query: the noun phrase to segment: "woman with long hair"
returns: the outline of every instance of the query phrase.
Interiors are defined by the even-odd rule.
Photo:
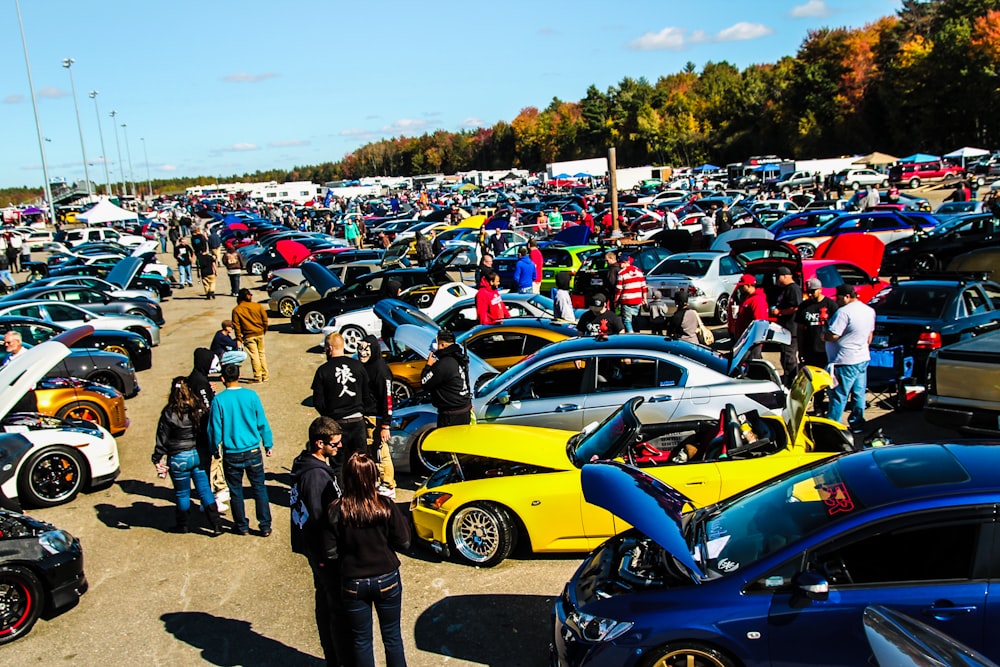
[[[210,485],[207,471],[211,456],[207,452],[205,432],[206,407],[201,398],[194,393],[184,376],[172,380],[167,404],[162,411],[158,422],[155,447],[152,459],[160,478],[169,474],[176,493],[176,524],[170,531],[180,533],[188,533],[192,479],[213,536],[221,534],[219,511]]]
[[[355,452],[344,465],[342,497],[329,506],[328,519],[336,540],[336,548],[341,570],[341,593],[349,622],[356,667],[374,667],[372,612],[373,605],[377,614],[388,667],[405,667],[406,663],[400,626],[402,589],[398,558],[394,550],[408,548],[410,541],[409,524],[392,500],[377,493],[378,468],[373,458],[362,452]]]

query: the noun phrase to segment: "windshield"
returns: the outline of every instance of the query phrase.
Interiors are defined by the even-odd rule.
[[[678,275],[694,277],[700,277],[705,276],[711,266],[712,260],[708,259],[673,259],[669,258],[664,260],[651,271],[649,275]]]
[[[697,515],[688,527],[688,541],[695,559],[704,563],[709,576],[721,576],[732,573],[771,554],[779,549],[836,521],[864,508],[841,474],[838,463],[834,460],[790,475],[724,502],[712,513],[702,518]]]
[[[607,417],[602,423],[591,428],[585,427],[583,431],[571,437],[567,444],[567,453],[570,459],[575,465],[580,466],[593,461],[604,459],[614,456],[622,449],[623,439],[628,440],[637,432],[639,424],[635,416],[633,408],[627,404]]]

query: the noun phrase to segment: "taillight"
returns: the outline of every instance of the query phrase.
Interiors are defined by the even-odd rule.
[[[690,285],[687,290],[689,296],[696,296],[698,292],[698,290],[694,285]]]
[[[921,332],[915,346],[918,350],[932,350],[940,348],[942,345],[940,332]]]

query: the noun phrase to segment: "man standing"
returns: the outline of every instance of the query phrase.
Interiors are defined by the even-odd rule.
[[[217,271],[216,264],[216,259],[207,245],[202,247],[197,259],[199,273],[205,294],[205,299],[214,299],[215,295]]]
[[[589,308],[580,318],[577,324],[577,329],[581,336],[604,338],[610,335],[620,333],[624,327],[621,318],[608,308],[606,296],[602,293],[596,293],[591,298],[591,304]]]
[[[543,273],[544,260],[541,252],[535,239],[528,240],[529,256],[535,267],[535,277],[532,283],[532,292],[536,294],[540,294],[540,289]]]
[[[676,230],[680,225],[678,217],[672,207],[667,207],[664,216],[664,230]]]
[[[489,242],[489,246],[491,251],[494,256],[500,256],[507,248],[507,241],[503,234],[501,229],[497,227],[493,236],[490,237]]]
[[[252,390],[239,386],[239,366],[227,365],[222,367],[222,379],[227,389],[213,399],[209,417],[208,433],[211,452],[217,457],[221,446],[223,469],[230,495],[230,503],[234,524],[234,533],[246,536],[249,532],[249,523],[245,511],[243,491],[243,476],[245,472],[251,486],[261,537],[268,537],[271,533],[271,514],[260,447],[262,443],[267,457],[271,456],[273,445],[272,433],[259,397]]]
[[[325,338],[325,352],[327,361],[316,370],[312,384],[314,407],[320,415],[334,419],[339,426],[343,437],[343,447],[335,462],[335,468],[339,471],[344,462],[355,452],[367,452],[367,437],[364,415],[373,407],[369,392],[369,379],[363,364],[359,360],[346,356],[343,335],[334,331]]]
[[[795,314],[795,321],[798,326],[799,352],[802,364],[823,368],[827,367],[828,361],[824,337],[829,321],[838,309],[836,302],[823,294],[821,281],[815,277],[806,282],[806,297]],[[814,396],[813,407],[817,413],[821,412],[826,399],[827,390],[823,390]]]
[[[610,296],[612,300],[607,306],[609,310],[614,310],[615,304],[613,300],[617,290],[618,274],[621,268],[618,262],[618,255],[614,250],[610,250],[605,253],[605,258],[607,266],[603,278],[603,282],[605,301]]]
[[[327,506],[342,496],[334,470],[326,463],[340,450],[342,434],[335,420],[319,416],[310,425],[306,448],[294,460],[291,471],[292,485],[290,491],[290,538],[292,551],[306,556],[312,573],[315,592],[315,617],[321,644],[327,665],[340,665],[352,655],[349,628],[340,595],[339,566],[335,553],[329,553],[323,535]]]
[[[449,329],[440,329],[437,334],[436,347],[432,347],[421,375],[421,385],[430,394],[432,402],[438,412],[437,427],[470,424],[472,406],[468,375],[469,362],[462,347],[456,344],[454,335]]]
[[[769,313],[776,318],[777,323],[789,331],[791,335],[790,344],[781,346],[781,364],[783,372],[783,381],[786,386],[790,386],[797,373],[799,364],[799,356],[797,340],[798,327],[795,319],[795,315],[802,301],[802,290],[795,281],[791,271],[788,267],[780,267],[777,271],[777,282],[781,290],[776,303]]]
[[[863,205],[862,207],[864,211],[873,211],[880,203],[880,195],[876,186],[870,185],[867,190],[867,192],[862,201]]]
[[[717,210],[717,204],[712,204],[709,212],[703,214],[701,218],[702,242],[702,247],[706,250],[710,249],[716,237],[717,233],[715,222],[715,218]]]
[[[529,255],[528,248],[521,245],[518,249],[519,258],[515,264],[513,280],[518,293],[532,293],[533,289],[533,284],[536,279],[536,268]]]
[[[480,324],[499,324],[503,319],[511,317],[509,311],[503,301],[499,291],[500,279],[499,275],[492,271],[488,271],[483,276],[476,295],[476,304],[477,316]]]
[[[633,318],[637,316],[641,306],[646,303],[647,293],[647,285],[642,271],[631,262],[625,262],[623,268],[619,271],[617,280],[615,302],[620,305],[620,312],[626,333],[633,333]]]
[[[857,433],[863,429],[868,367],[870,359],[870,345],[875,327],[876,315],[875,310],[858,300],[853,286],[842,284],[836,287],[836,298],[839,308],[829,324],[825,339],[830,344],[827,349],[836,383],[832,390],[827,418],[839,422],[847,403],[851,400],[851,413],[847,421],[852,432]]]
[[[724,204],[715,212],[715,221],[716,233],[719,235],[731,230],[733,227],[732,220],[732,216],[729,210],[729,207]]]
[[[173,254],[177,263],[179,288],[186,286],[193,286],[191,272],[194,254],[185,237],[181,237],[175,246]]]
[[[231,320],[234,325],[237,340],[250,357],[254,378],[253,383],[265,382],[269,379],[269,375],[266,358],[264,339],[268,326],[268,318],[266,309],[260,304],[253,301],[253,297],[250,289],[244,288],[239,291],[237,305],[232,309]]]
[[[493,255],[488,252],[484,252],[481,260],[477,267],[475,275],[475,280],[474,284],[478,287],[481,283],[484,275],[489,272],[493,272]]]
[[[768,321],[768,306],[764,292],[758,288],[755,276],[748,274],[744,274],[736,285],[744,294],[744,299],[740,304],[738,313],[734,324],[733,339],[734,344],[748,327],[756,320]],[[750,356],[751,359],[762,359],[762,343],[753,346]]]
[[[221,263],[221,255],[222,243],[220,235],[218,234],[217,227],[213,227],[211,232],[208,237],[208,247],[217,264]]]

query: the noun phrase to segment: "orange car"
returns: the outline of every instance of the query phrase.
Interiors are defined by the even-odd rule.
[[[115,436],[123,435],[130,423],[126,413],[125,401],[121,393],[115,389],[95,382],[74,378],[44,378],[37,383],[33,393],[37,406],[36,411],[42,414],[67,419],[78,419],[96,423]]]

